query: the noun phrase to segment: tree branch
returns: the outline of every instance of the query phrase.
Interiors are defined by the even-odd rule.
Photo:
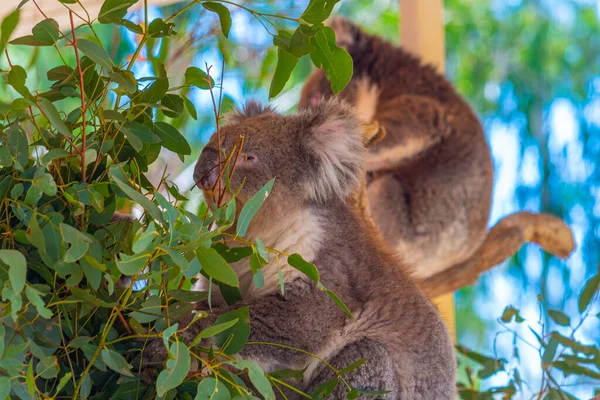
[[[535,214],[527,212],[519,212],[501,219],[488,233],[483,243],[477,251],[468,259],[420,282],[420,286],[428,296],[434,297],[457,290],[464,286],[472,284],[476,282],[480,274],[505,260],[517,252],[524,243],[531,242],[537,243],[547,252],[565,259],[573,250],[575,246],[573,235],[570,229],[560,218],[547,214]]]

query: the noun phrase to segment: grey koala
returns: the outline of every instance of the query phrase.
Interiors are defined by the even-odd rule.
[[[345,48],[353,58],[354,74],[350,83],[338,96],[348,101],[355,107],[357,115],[366,122],[376,120],[386,129],[387,134],[382,141],[371,147],[367,160],[369,178],[367,193],[370,215],[387,243],[400,254],[419,278],[426,278],[466,259],[483,243],[490,209],[493,179],[493,167],[489,150],[482,127],[476,115],[448,81],[431,66],[423,65],[419,59],[378,37],[363,32],[356,24],[336,16],[330,23],[335,32],[338,45]],[[333,94],[323,71],[315,70],[303,87],[299,108],[303,109],[313,107],[321,97],[330,98]]]
[[[187,344],[221,314],[241,306],[249,306],[251,330],[249,341],[274,343],[294,347],[319,356],[339,370],[363,357],[369,359],[357,369],[344,376],[350,387],[367,390],[389,390],[384,399],[450,399],[455,397],[456,360],[448,331],[435,308],[405,271],[401,262],[387,250],[380,237],[349,199],[358,189],[364,176],[365,147],[361,123],[350,106],[337,99],[330,99],[295,115],[280,115],[270,108],[251,102],[220,130],[221,147],[229,152],[240,134],[245,138],[242,157],[231,182],[231,188],[244,184],[238,198],[238,211],[248,199],[272,177],[276,177],[275,185],[249,227],[246,238],[250,240],[262,239],[267,246],[289,254],[298,253],[318,267],[323,285],[335,292],[349,308],[356,320],[352,319],[307,277],[280,259],[285,283],[284,295],[279,291],[277,263],[271,262],[264,267],[264,287],[254,287],[248,259],[232,264],[239,277],[243,301],[233,306],[221,305],[211,311],[208,317],[195,322],[180,336]],[[257,362],[266,372],[285,368],[305,369],[302,389],[311,393],[323,383],[336,377],[332,371],[316,359],[304,353],[280,347],[253,344],[243,348],[238,356]],[[195,171],[196,182],[208,193],[217,180],[218,151],[217,138],[215,134],[199,156]],[[164,361],[166,353],[161,339],[145,347],[142,362]],[[331,397],[343,400],[349,388],[339,383]],[[187,326],[194,316],[189,316],[180,321],[180,326]]]

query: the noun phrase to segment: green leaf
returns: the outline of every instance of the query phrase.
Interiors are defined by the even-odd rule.
[[[150,200],[127,184],[124,174],[118,166],[114,166],[109,169],[109,174],[117,186],[132,200],[139,204],[156,220],[164,224],[162,214],[157,206]]]
[[[156,238],[159,237],[159,233],[157,232],[156,227],[152,220],[146,229],[139,235],[136,234],[133,241],[132,250],[137,254],[141,253],[147,250]]]
[[[28,164],[29,156],[29,146],[26,134],[21,128],[17,126],[13,126],[5,131],[7,133],[8,145],[8,149],[22,169]]]
[[[190,115],[194,120],[197,120],[197,113],[196,109],[194,105],[187,97],[183,96],[182,96],[184,103],[186,109]]]
[[[520,311],[515,308],[511,306],[507,307],[506,307],[501,318],[502,322],[508,323],[512,321],[513,317],[517,323],[521,323],[525,320],[520,316],[519,312]]]
[[[19,21],[20,15],[20,10],[15,10],[6,16],[2,21],[0,28],[0,54],[4,53],[4,49],[8,40],[10,36],[14,31]]]
[[[176,129],[171,125],[167,123],[163,122],[156,122],[154,125],[156,135],[160,138],[161,144],[164,147],[178,154],[187,155],[191,155],[191,149],[187,141],[183,135]]]
[[[343,375],[353,371],[360,367],[363,364],[367,361],[367,358],[361,358],[339,371],[339,375]]]
[[[34,370],[33,363],[34,357],[31,357],[29,361],[29,362],[26,373],[26,380],[27,390],[29,394],[33,397],[35,393],[35,387]]]
[[[179,117],[183,115],[184,109],[184,105],[182,97],[176,94],[166,94],[161,101],[162,106],[169,110],[162,110],[165,115],[171,118],[175,118]]]
[[[134,149],[139,152],[142,148],[145,143],[159,143],[161,139],[147,126],[136,122],[128,122],[123,125],[121,129]]]
[[[11,378],[6,376],[0,376],[0,399],[6,399],[9,395],[11,391]]]
[[[328,289],[325,289],[325,291],[336,303],[350,318],[354,319],[354,318],[351,312],[348,308],[338,296],[332,291]]]
[[[213,87],[215,83],[212,77],[210,77],[202,70],[196,67],[188,67],[184,75],[185,77],[185,85],[191,85],[195,86],[200,89],[207,90]],[[209,83],[209,79],[210,81],[210,86]]]
[[[50,356],[40,359],[36,367],[36,372],[41,378],[46,379],[51,379],[57,377],[59,372],[59,368],[58,361],[56,356]]]
[[[56,148],[48,151],[45,155],[41,157],[41,163],[44,167],[48,165],[54,160],[67,157],[73,155],[69,152],[61,148]]]
[[[52,196],[56,195],[57,191],[57,187],[52,175],[47,173],[43,173],[33,178],[33,184],[37,187],[44,193],[47,195]]]
[[[277,65],[271,83],[269,91],[269,97],[272,98],[279,94],[282,91],[290,77],[298,62],[298,58],[281,48],[278,48],[277,53]]]
[[[42,98],[37,104],[39,108],[43,113],[46,117],[54,129],[55,128],[62,135],[69,138],[74,138],[71,132],[60,116],[57,110],[53,104],[49,100]]]
[[[239,322],[239,318],[234,318],[234,319],[227,321],[223,323],[215,324],[201,331],[196,337],[190,346],[192,347],[198,344],[202,340],[216,335],[230,328]]]
[[[221,324],[237,319],[239,321],[231,327],[215,335],[214,343],[226,354],[232,355],[238,353],[246,343],[250,334],[250,319],[248,307],[242,307],[223,314],[217,318],[214,325]]]
[[[4,326],[4,324],[0,323],[0,358],[1,360],[3,353],[4,355],[5,344],[6,334],[6,330]]]
[[[127,14],[128,8],[137,3],[139,0],[106,0],[102,5],[98,15],[98,21],[104,24],[111,23],[115,23],[115,20],[119,20],[123,18]]]
[[[275,395],[269,381],[262,370],[259,365],[252,361],[246,360],[236,360],[227,362],[228,363],[241,370],[247,369],[250,380],[255,387],[262,395],[265,400],[275,400]]]
[[[276,178],[273,178],[262,187],[243,207],[238,218],[236,229],[236,234],[243,237],[246,233],[249,225],[252,219],[256,214],[270,193]]]
[[[136,92],[138,88],[138,82],[135,78],[132,72],[125,70],[119,70],[110,73],[109,75],[111,80],[118,84],[119,91],[124,94],[132,94]]]
[[[97,43],[89,40],[83,39],[78,39],[77,44],[78,44],[78,48],[94,62],[99,65],[106,68],[111,69],[115,66],[110,56],[104,48],[104,47]]]
[[[302,256],[296,253],[288,257],[287,261],[289,265],[297,269],[303,273],[315,282],[319,282],[320,278],[319,273],[317,269],[314,264],[308,262],[303,259]]]
[[[0,252],[0,260],[9,267],[8,276],[13,290],[17,295],[21,293],[25,286],[27,267],[26,260],[22,253],[16,250],[1,249]]]
[[[166,94],[169,88],[169,84],[167,78],[158,78],[141,93],[138,99],[138,103],[151,104],[157,104]]]
[[[148,33],[150,37],[157,38],[168,36],[172,36],[176,34],[175,30],[175,24],[170,22],[169,23],[165,22],[162,18],[155,18],[148,26]]]
[[[25,291],[26,295],[30,302],[35,306],[38,313],[42,318],[49,319],[52,317],[53,313],[47,308],[45,303],[41,297],[42,293],[37,290],[31,286],[26,286]]]
[[[149,254],[142,254],[128,255],[121,252],[120,259],[121,260],[117,260],[117,266],[120,272],[126,275],[131,276],[138,274],[146,266],[151,255]]]
[[[131,370],[132,366],[126,362],[126,360],[118,353],[114,351],[106,349],[103,349],[101,352],[102,359],[106,365],[108,367],[116,372],[126,376],[133,377]]]
[[[337,47],[335,40],[335,33],[331,28],[325,27],[322,31],[318,32],[315,36],[310,38],[310,43],[314,46],[316,50],[310,54],[314,64],[318,67],[322,67],[331,83],[331,87],[334,93],[338,93],[345,88],[352,76],[353,72],[353,61],[351,57],[344,49]]]
[[[227,387],[223,384],[221,380],[217,381],[214,377],[207,377],[200,382],[197,387],[197,393],[194,400],[228,400],[232,398]]]
[[[212,248],[197,247],[196,254],[203,270],[207,275],[216,280],[230,286],[239,287],[239,280],[235,272],[227,262],[221,257],[217,251]]]
[[[26,85],[27,74],[23,67],[17,65],[13,65],[7,76],[7,82],[20,94],[27,99],[31,101],[36,101],[32,95]]]
[[[60,380],[55,390],[56,395],[57,394],[61,392],[61,391],[71,379],[72,377],[72,373],[70,372],[66,372]]]
[[[332,11],[336,3],[337,3],[341,0],[311,0],[308,6],[303,14],[302,13],[301,19],[311,24],[316,24],[320,23],[324,21],[328,18]]]
[[[74,69],[69,66],[65,65],[61,65],[48,70],[46,74],[49,81],[62,81],[66,80],[70,77],[74,77]]]
[[[60,35],[58,29],[59,25],[57,21],[51,18],[43,20],[37,24],[32,28],[32,33],[34,38],[48,45],[52,45],[59,39]]]
[[[27,238],[31,244],[32,244],[42,253],[46,253],[46,247],[45,238],[41,229],[38,222],[36,214],[33,214],[29,221],[29,225],[26,231]]]
[[[232,22],[229,10],[223,5],[219,3],[213,2],[202,2],[203,7],[218,14],[223,34],[227,39],[228,37]]]
[[[542,357],[542,365],[544,368],[552,363],[552,361],[554,358],[559,343],[555,336],[553,334],[548,344],[545,349],[544,353]]]
[[[297,29],[294,32],[290,40],[289,48],[287,50],[295,57],[299,58],[312,52],[316,49],[310,42],[310,36],[306,35],[305,32],[308,29],[302,29],[307,25],[299,25]],[[313,37],[315,32],[311,32]]]
[[[285,369],[278,370],[270,373],[269,372],[269,376],[278,379],[294,379],[299,382],[303,381],[305,372],[308,367],[301,370]]]
[[[167,350],[169,350],[169,340],[176,332],[178,328],[178,324],[177,323],[172,325],[166,329],[162,332],[162,337],[164,345]]]
[[[579,298],[578,307],[580,312],[582,312],[587,308],[591,301],[594,296],[598,290],[600,285],[600,274],[598,274],[588,280],[584,286],[580,294]]]
[[[85,255],[89,249],[89,245],[92,241],[90,238],[78,230],[67,224],[61,223],[59,227],[64,241],[72,245],[70,247],[66,252],[64,258],[64,263],[69,263],[77,261]]]
[[[166,364],[166,369],[161,372],[158,377],[156,382],[157,394],[161,397],[169,390],[177,387],[184,381],[189,371],[191,363],[190,353],[186,345],[180,342],[176,342],[171,345],[169,353],[170,357]]]
[[[570,318],[562,312],[557,310],[547,310],[548,314],[558,325],[565,326],[570,326]]]
[[[33,35],[27,35],[25,36],[19,37],[12,40],[8,43],[15,45],[34,46],[34,47],[43,46],[49,46],[53,45],[35,38]]]

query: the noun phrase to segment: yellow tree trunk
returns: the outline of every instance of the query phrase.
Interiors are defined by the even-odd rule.
[[[400,0],[400,36],[402,47],[406,50],[418,56],[425,62],[432,64],[437,67],[440,72],[444,72],[445,64],[445,45],[443,15],[443,0]],[[432,299],[449,329],[454,341],[456,336],[455,327],[454,297],[452,293],[448,293]]]

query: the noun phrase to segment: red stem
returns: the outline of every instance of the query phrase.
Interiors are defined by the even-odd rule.
[[[87,178],[86,173],[86,164],[85,155],[87,134],[86,129],[86,111],[85,99],[84,82],[83,73],[79,56],[79,52],[76,37],[72,11],[69,12],[70,21],[73,39],[72,44],[74,48],[76,58],[80,84],[81,105],[82,113],[82,142],[80,154],[81,158],[82,168],[82,181],[86,182]]]

